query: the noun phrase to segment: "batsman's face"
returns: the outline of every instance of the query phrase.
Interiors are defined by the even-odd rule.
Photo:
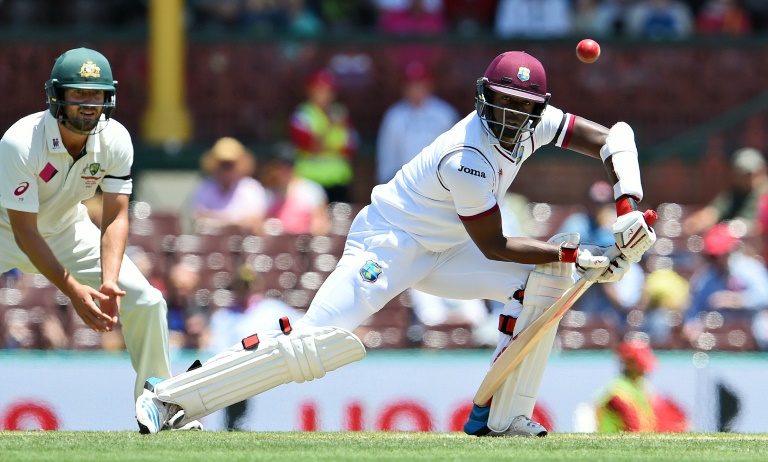
[[[103,110],[102,106],[105,101],[105,92],[100,90],[66,89],[64,95],[64,100],[69,104],[65,106],[65,122],[78,131],[88,133],[95,129]]]
[[[505,120],[506,124],[519,126],[525,122],[529,115],[534,109],[534,103],[529,100],[497,92],[494,92],[492,104],[497,107],[493,107],[494,115],[497,121]]]
[[[530,100],[497,92],[493,92],[493,96],[491,102],[494,119],[498,123],[503,125],[503,131],[499,138],[508,141],[512,142],[517,139],[521,128],[524,129],[529,125],[530,119],[530,114],[534,111],[535,107],[534,103]]]

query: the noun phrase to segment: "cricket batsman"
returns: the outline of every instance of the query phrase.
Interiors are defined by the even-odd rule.
[[[344,252],[337,266],[319,290],[304,317],[292,328],[283,323],[283,331],[263,332],[247,338],[198,367],[169,380],[151,379],[136,406],[138,420],[153,434],[184,411],[182,424],[286,382],[300,382],[322,377],[328,371],[364,357],[365,351],[359,340],[350,332],[408,287],[452,299],[494,299],[506,304],[499,320],[500,337],[494,360],[512,339],[573,285],[575,272],[600,283],[620,280],[631,262],[637,262],[657,238],[637,206],[643,196],[636,145],[631,127],[622,121],[608,128],[550,105],[545,68],[535,57],[521,51],[498,54],[475,84],[475,109],[401,168],[393,179],[372,189],[371,204],[361,210],[351,225]],[[618,218],[613,228],[620,256],[610,260],[614,246],[602,247],[579,242],[579,234],[559,234],[544,242],[529,238],[503,235],[499,203],[526,160],[544,145],[552,145],[603,161],[613,188]],[[548,429],[530,420],[556,330],[552,328],[486,404],[475,406],[463,430],[475,436],[545,436]],[[566,172],[555,170],[558,181],[569,182]]]

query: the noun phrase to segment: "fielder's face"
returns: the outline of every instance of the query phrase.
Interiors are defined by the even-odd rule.
[[[96,128],[98,122],[103,110],[102,106],[105,101],[105,92],[101,90],[66,89],[64,93],[65,107],[65,111],[64,123],[69,125],[73,130],[83,133],[89,133]]]

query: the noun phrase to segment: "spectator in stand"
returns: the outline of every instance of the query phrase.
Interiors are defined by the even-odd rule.
[[[648,344],[638,341],[626,341],[619,344],[616,351],[621,367],[621,374],[613,380],[598,401],[596,412],[598,432],[685,432],[689,426],[684,412],[676,403],[656,395],[646,378],[647,374],[655,369],[657,360]]]
[[[183,262],[173,265],[168,272],[166,297],[168,305],[168,322],[171,348],[186,349],[189,345],[187,338],[187,319],[208,310],[205,306],[200,306],[196,297],[200,282],[200,275],[198,270],[190,265]]]
[[[402,35],[439,34],[446,31],[448,24],[443,14],[441,2],[432,0],[403,0],[399,1],[385,0],[376,0],[379,7],[379,31],[389,34]]]
[[[571,28],[572,14],[569,0],[499,0],[496,13],[495,32],[499,37],[506,38],[514,37],[545,38],[563,37],[569,34]]]
[[[320,14],[324,22],[327,26],[328,30],[335,32],[368,32],[376,28],[377,18],[377,11],[374,0],[359,0],[352,2],[348,0],[323,0],[319,6]]]
[[[729,224],[722,223],[713,227],[704,235],[702,255],[704,259],[704,265],[700,267],[691,279],[691,301],[686,312],[683,334],[691,343],[695,342],[704,329],[703,317],[707,313],[715,311],[723,315],[725,322],[736,319],[753,318],[755,313],[768,307],[768,271],[762,261],[740,251],[741,240],[734,235]]]
[[[324,31],[325,27],[316,10],[309,6],[305,0],[285,0],[286,16],[287,14],[288,31],[299,35],[314,36],[318,35]]]
[[[239,19],[240,24],[246,29],[260,31],[267,33],[280,31],[286,29],[288,25],[288,20],[285,5],[276,0],[245,0],[242,3]]]
[[[628,34],[627,13],[632,5],[634,4],[634,0],[600,0],[598,7],[598,13],[596,21],[594,25],[596,36],[622,36]]]
[[[627,17],[628,35],[645,37],[653,39],[682,39],[690,36],[693,32],[694,16],[689,6],[678,0],[641,0],[628,10]]]
[[[758,205],[761,196],[768,191],[768,174],[766,170],[766,162],[761,152],[753,148],[742,148],[734,153],[731,164],[730,180],[731,186],[717,195],[712,202],[688,216],[683,223],[685,232],[689,234],[701,234],[718,223],[730,220],[742,220],[747,226],[749,235],[754,231]]]
[[[697,31],[699,34],[710,35],[724,35],[741,36],[750,35],[752,31],[752,25],[751,18],[748,11],[744,7],[739,0],[709,0],[698,13],[696,21]]]
[[[482,34],[492,30],[497,0],[443,0],[443,8],[445,12],[445,16],[452,30],[462,35],[469,35]]]
[[[195,223],[198,229],[235,227],[242,233],[257,234],[261,232],[263,221],[266,211],[266,199],[265,192],[261,184],[253,178],[256,163],[254,157],[238,140],[228,137],[219,139],[210,150],[203,155],[201,162],[203,171],[208,175],[194,194],[192,204]]]
[[[303,35],[316,35],[324,30],[324,25],[314,10],[308,6],[304,0],[248,0],[244,3],[240,20],[244,27],[253,30],[260,30],[267,33],[272,32],[288,32]]]
[[[606,37],[623,35],[626,29],[624,17],[629,4],[633,0],[575,0],[574,5],[573,19],[571,26],[571,34],[575,36],[592,37]]]
[[[383,117],[377,140],[377,165],[376,178],[378,183],[383,184],[393,178],[400,168],[416,156],[424,148],[433,142],[438,136],[452,127],[459,119],[459,114],[453,107],[433,94],[433,77],[426,65],[420,62],[411,62],[404,69],[403,98],[387,109]]]
[[[357,135],[351,124],[346,106],[336,100],[337,94],[336,78],[329,70],[321,70],[311,75],[306,84],[307,100],[299,105],[292,115],[289,125],[291,140],[297,148],[297,158],[294,168],[297,175],[314,181],[324,188],[330,202],[351,202],[350,186],[354,175],[351,159],[357,148]]]
[[[228,28],[235,27],[241,24],[242,19],[243,7],[241,0],[195,0],[191,2],[191,10],[194,23],[199,26],[209,28]]]
[[[279,328],[279,319],[286,316],[291,320],[297,321],[303,314],[278,299],[266,297],[264,293],[265,289],[264,281],[260,274],[247,265],[243,265],[238,270],[229,289],[232,294],[232,303],[227,307],[215,311],[210,318],[210,336],[207,350],[216,352],[223,351],[233,344],[255,333],[272,330]],[[226,421],[225,425],[228,430],[244,430],[246,413],[248,409],[249,399],[225,408],[226,414]]]
[[[682,315],[689,302],[689,293],[690,289],[688,280],[671,268],[658,268],[647,276],[637,308],[643,315],[643,319],[639,329],[648,335],[652,345],[668,348],[683,348],[678,330],[682,325]]]
[[[755,33],[764,33],[768,28],[768,3],[764,0],[742,0],[744,6],[749,11]]]
[[[267,218],[274,218],[280,221],[283,232],[289,234],[301,234],[326,235],[330,229],[330,219],[328,211],[328,199],[324,189],[314,181],[296,176],[294,171],[295,157],[292,146],[279,146],[277,155],[266,163],[263,169],[262,182],[266,189],[267,201]]]

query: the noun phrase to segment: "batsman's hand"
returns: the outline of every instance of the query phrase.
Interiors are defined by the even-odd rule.
[[[644,254],[656,241],[656,236],[655,232],[651,226],[656,220],[656,213],[652,211],[642,212],[635,210],[618,217],[613,226],[613,231],[617,246],[623,255],[631,262],[639,262]]]
[[[623,277],[629,269],[630,263],[624,256],[619,253],[615,246],[600,246],[587,244],[580,246],[577,259],[575,263],[577,272],[581,277],[591,281],[600,283],[611,282],[615,282],[623,278]]]
[[[98,301],[102,303],[109,300],[109,296],[102,293],[86,285],[75,283],[72,288],[69,297],[77,314],[88,327],[98,332],[107,332],[111,330],[115,322],[111,316],[103,312],[95,302]]]

